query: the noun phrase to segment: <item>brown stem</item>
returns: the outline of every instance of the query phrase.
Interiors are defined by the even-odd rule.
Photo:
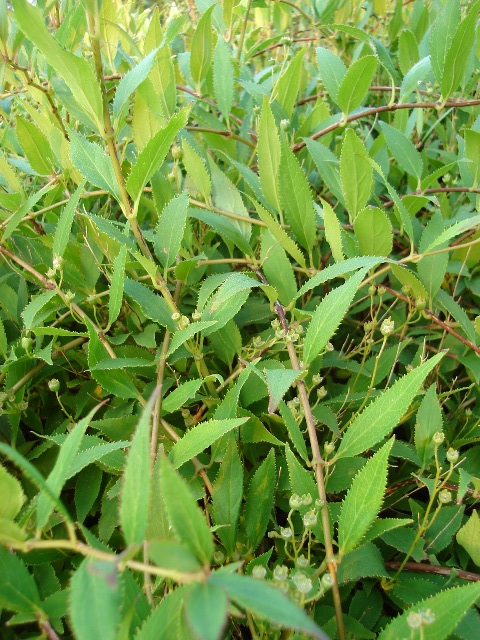
[[[39,627],[48,640],[60,640],[60,638],[55,631],[51,625],[48,619],[38,618]]]
[[[448,577],[452,576],[452,571],[459,578],[465,580],[475,582],[480,581],[480,575],[472,572],[449,567],[446,567],[438,565],[433,565],[425,563],[408,562],[403,566],[403,570],[440,575]],[[399,569],[402,563],[395,561],[386,561],[385,565],[387,569],[394,571]]]
[[[344,625],[341,600],[337,578],[337,564],[334,550],[327,503],[327,498],[323,471],[325,464],[322,457],[316,431],[315,422],[303,378],[296,382],[299,397],[304,411],[312,454],[312,466],[314,470],[318,492],[322,505],[320,509],[326,554],[325,562],[332,580],[332,593],[337,625],[339,640],[345,640],[346,636]],[[284,308],[278,300],[274,304],[274,310],[286,335],[288,334],[289,328]],[[301,368],[293,342],[286,342],[287,349],[293,370],[300,371]],[[256,270],[257,275],[262,283],[268,285],[268,281],[260,270]]]
[[[389,105],[384,105],[365,110],[359,113],[350,116],[321,130],[310,137],[309,140],[315,140],[339,128],[343,128],[348,123],[362,118],[381,113],[406,109],[413,109],[417,108],[430,109],[438,109],[440,103],[436,102],[411,102],[409,103],[396,103]],[[468,101],[451,101],[445,103],[444,108],[454,108],[480,105],[480,100],[470,100]],[[306,146],[306,142],[302,141],[293,146],[293,152],[298,153]]]
[[[480,347],[479,347],[461,335],[452,328],[446,323],[437,317],[428,309],[424,309],[424,313],[428,315],[434,323],[441,327],[450,334],[465,345],[480,355]],[[410,302],[408,297],[383,284],[382,283],[382,287],[397,298],[403,301],[408,304]]]
[[[256,136],[252,133],[250,134],[252,138],[255,142],[250,141],[229,130],[220,130],[212,128],[193,125],[191,126],[186,126],[185,129],[189,131],[196,132],[201,132],[208,133],[221,136],[239,141],[251,148],[254,149],[256,148]]]
[[[420,195],[440,193],[471,193],[480,194],[480,189],[474,189],[467,187],[440,187],[438,188],[432,188],[423,190],[414,191],[414,192],[405,194],[401,196],[403,198],[407,196],[414,195]],[[392,200],[388,200],[382,205],[386,208],[393,206],[394,202]]]

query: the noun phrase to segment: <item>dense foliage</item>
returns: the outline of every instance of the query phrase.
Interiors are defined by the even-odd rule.
[[[0,432],[0,599],[2,638],[62,638],[120,640],[255,638],[476,639],[480,623],[475,604],[480,595],[480,521],[476,507],[480,494],[479,320],[480,286],[480,111],[477,21],[480,2],[376,0],[180,0],[151,8],[119,0],[1,1],[0,304],[1,401]]]

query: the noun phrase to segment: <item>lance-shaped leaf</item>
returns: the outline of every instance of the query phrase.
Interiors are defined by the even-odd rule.
[[[411,637],[412,633],[412,623],[420,623],[423,640],[445,640],[450,637],[452,632],[468,610],[477,600],[480,596],[480,581],[441,591],[432,597],[419,601],[398,616],[383,629],[378,636],[378,640],[397,640],[398,638]],[[422,611],[428,618],[428,622],[423,624]]]
[[[416,420],[414,440],[416,449],[422,464],[422,469],[429,465],[433,458],[435,446],[433,439],[434,433],[442,431],[442,412],[435,388],[435,384],[432,384],[424,396],[417,413]]]
[[[123,295],[125,275],[125,266],[127,254],[127,247],[120,247],[119,252],[114,261],[109,297],[109,325],[112,325],[117,319],[120,312],[123,299]]]
[[[438,364],[444,354],[439,353],[395,382],[391,387],[367,406],[353,421],[347,429],[341,443],[337,454],[337,458],[354,456],[374,446],[392,431],[408,408],[429,372]]]
[[[219,37],[215,49],[213,63],[214,93],[216,101],[223,116],[227,123],[231,111],[234,93],[234,71],[231,52],[223,37]]]
[[[69,134],[70,138],[70,157],[73,164],[90,183],[100,188],[105,190],[119,201],[121,198],[119,189],[111,159],[104,149],[97,144],[89,141],[83,136],[70,128]]]
[[[186,600],[185,609],[185,616],[195,636],[199,640],[219,640],[223,637],[223,632],[227,623],[229,603],[226,592],[223,588],[209,581],[202,583],[196,583],[191,590]]]
[[[205,201],[209,200],[211,193],[212,187],[210,175],[207,170],[204,160],[198,155],[190,145],[185,138],[182,141],[183,156],[182,160],[187,173],[197,188],[201,193]]]
[[[339,87],[336,102],[345,115],[349,114],[361,105],[368,91],[377,67],[377,57],[370,55],[361,58],[352,64],[343,78]]]
[[[302,76],[302,64],[304,60],[305,53],[305,49],[300,49],[288,65],[287,68],[276,83],[275,92],[274,96],[277,103],[280,104],[289,118],[291,118],[299,90]]]
[[[268,456],[259,467],[252,478],[246,498],[244,514],[244,524],[248,546],[251,550],[255,550],[260,542],[265,533],[270,518],[274,500],[274,494],[276,475],[274,451],[272,447]]]
[[[144,408],[130,446],[123,478],[123,485],[120,506],[120,523],[128,545],[139,545],[144,542],[148,516],[151,491],[151,486],[149,469],[150,461],[150,420],[157,393],[154,392]]]
[[[132,168],[126,184],[127,190],[134,201],[137,202],[142,194],[144,188],[152,176],[161,166],[175,137],[186,124],[188,119],[189,107],[182,109],[171,117],[167,125],[159,131],[150,141],[141,152]]]
[[[72,577],[70,588],[69,612],[75,637],[79,640],[90,640],[94,638],[101,638],[107,640],[114,640],[121,617],[121,596],[117,563],[112,561],[101,561],[85,558]]]
[[[158,51],[158,47],[147,54],[140,62],[126,73],[120,81],[117,86],[113,103],[113,111],[116,121],[119,121],[122,112],[129,98],[137,88],[148,76],[153,66]]]
[[[267,201],[279,212],[281,208],[278,182],[280,165],[281,151],[280,141],[274,118],[272,113],[268,99],[264,95],[262,109],[258,131],[258,144],[257,148],[258,162],[258,170],[262,191]]]
[[[165,268],[170,266],[175,263],[176,257],[180,249],[185,229],[186,224],[189,200],[187,191],[183,191],[182,193],[171,200],[163,210],[155,230],[154,245],[155,253],[161,264]]]
[[[306,612],[293,602],[290,598],[283,594],[279,590],[265,582],[253,578],[232,573],[217,573],[212,574],[209,581],[225,590],[234,603],[261,618],[265,619],[283,627],[294,629],[300,632],[306,633],[309,637],[321,640],[328,640],[328,636],[323,632]]]
[[[34,123],[17,116],[16,121],[16,131],[18,140],[33,170],[41,175],[49,175],[53,173],[55,163],[52,150],[46,137],[38,127]]]
[[[356,135],[353,129],[348,129],[345,134],[342,148],[340,166],[340,171],[343,193],[347,210],[351,221],[354,221],[359,211],[363,209],[367,203],[371,194],[373,183],[373,170],[367,160],[369,156],[362,141]]]
[[[56,461],[54,466],[46,481],[52,493],[55,497],[59,497],[62,489],[67,479],[70,468],[79,450],[83,438],[92,418],[100,406],[99,404],[71,430],[61,447]],[[39,530],[43,529],[54,507],[54,503],[50,494],[42,490],[38,496],[37,509],[37,526]]]
[[[420,182],[423,172],[423,161],[422,157],[409,138],[399,130],[387,124],[382,122],[381,127],[391,154],[395,159],[404,171],[415,178]]]
[[[291,227],[293,233],[300,244],[308,250],[312,248],[316,235],[316,223],[311,190],[307,179],[295,156],[284,139],[281,145],[281,157],[279,175],[279,187],[281,204],[287,220]]]
[[[14,8],[16,22],[24,33],[42,53],[48,63],[65,81],[83,112],[94,127],[99,131],[103,131],[103,116],[101,92],[93,68],[85,58],[81,58],[61,48],[57,41],[48,30],[41,10],[25,0],[14,0],[12,4]]]
[[[55,231],[52,250],[52,257],[62,257],[67,247],[74,218],[76,209],[77,206],[86,183],[86,180],[83,180],[72,195],[66,205],[62,210]]]
[[[0,608],[21,613],[31,614],[39,612],[40,604],[40,598],[37,586],[33,577],[29,572],[24,562],[9,550],[0,545]]]
[[[325,296],[316,309],[313,315],[306,333],[304,343],[304,360],[305,364],[311,363],[326,346],[337,330],[349,307],[364,277],[367,270],[363,267],[344,284],[338,287]]]
[[[194,33],[191,45],[190,70],[192,78],[199,89],[202,80],[206,77],[212,63],[213,54],[214,34],[212,27],[212,14],[216,3],[209,7],[203,14],[199,21]]]
[[[343,79],[347,73],[347,69],[339,57],[328,49],[321,47],[317,47],[316,53],[320,77],[325,88],[334,102],[337,103],[338,92]]]
[[[265,369],[264,373],[266,378],[269,396],[268,413],[275,413],[279,404],[290,387],[298,378],[302,372],[290,369]]]
[[[219,527],[216,533],[229,555],[234,554],[238,530],[238,524],[243,494],[243,478],[244,474],[243,465],[239,456],[236,441],[230,441],[217,476],[213,485],[213,514],[215,525]]]
[[[239,418],[220,420],[210,420],[199,424],[191,429],[178,441],[174,445],[170,453],[170,458],[175,469],[177,469],[210,446],[226,433],[246,422],[248,418]]]
[[[334,259],[336,263],[343,261],[345,257],[343,252],[342,235],[342,228],[339,220],[333,209],[328,202],[321,200],[323,211],[323,216],[325,228],[325,236],[327,241],[330,246],[332,253]]]
[[[185,481],[173,468],[168,459],[164,456],[161,463],[160,472],[163,497],[172,529],[180,541],[184,543],[203,565],[208,565],[213,553],[213,539],[203,513],[199,508]]]
[[[354,479],[343,502],[339,520],[338,531],[339,554],[342,556],[356,548],[360,543],[379,513],[383,500],[387,477],[388,458],[394,439],[392,438],[370,459]]]
[[[376,207],[367,207],[359,212],[354,221],[354,229],[362,254],[369,255],[388,256],[392,250],[393,242],[393,233],[391,224],[387,215],[380,209]]]

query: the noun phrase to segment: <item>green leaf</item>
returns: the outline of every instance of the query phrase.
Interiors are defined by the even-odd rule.
[[[310,139],[305,139],[305,143],[322,179],[330,191],[341,204],[345,206],[339,166],[340,164],[338,159],[329,148],[318,142]]]
[[[71,430],[61,447],[55,464],[46,481],[52,493],[55,497],[59,497],[62,489],[67,479],[69,470],[77,454],[86,431],[93,417],[101,405],[98,405]],[[51,494],[41,491],[38,497],[37,508],[37,529],[42,530],[46,524],[54,506]]]
[[[355,549],[360,544],[366,533],[377,517],[383,501],[387,478],[388,458],[394,439],[392,438],[372,457],[355,477],[343,502],[338,525],[338,540],[340,557]]]
[[[297,421],[294,417],[289,407],[283,401],[279,403],[279,409],[281,417],[282,417],[287,428],[290,439],[294,446],[297,452],[305,462],[309,463],[309,459],[303,435],[300,429],[300,427]]]
[[[369,207],[360,211],[354,221],[354,228],[355,234],[358,240],[360,250],[363,255],[369,255],[388,256],[392,250],[393,244],[393,233],[391,224],[387,215],[380,209],[376,207]]]
[[[337,458],[354,456],[372,447],[392,431],[408,408],[426,377],[442,358],[444,354],[439,353],[399,379],[388,389],[366,407],[353,421],[347,429],[343,437],[337,454]]]
[[[372,55],[368,55],[361,58],[352,64],[343,78],[339,87],[336,101],[343,114],[347,115],[361,105],[368,91],[377,68],[377,58]]]
[[[150,421],[153,408],[158,393],[154,393],[144,408],[130,446],[125,469],[123,475],[123,485],[119,510],[120,522],[126,541],[128,545],[139,545],[143,543],[147,526],[151,489],[151,485],[149,469],[150,465]]]
[[[480,3],[479,1],[471,5],[465,18],[458,26],[453,37],[452,42],[446,54],[440,84],[442,95],[442,99],[445,100],[455,91],[462,80],[466,70],[472,48],[475,42],[476,25]]]
[[[190,70],[192,78],[199,89],[202,81],[206,76],[212,64],[214,36],[212,28],[212,12],[216,5],[211,5],[203,14],[199,21],[194,33],[191,45]]]
[[[194,208],[190,208],[189,213],[190,217],[196,218],[207,224],[217,231],[220,236],[224,236],[227,240],[231,242],[236,246],[247,256],[251,256],[254,252],[243,234],[242,234],[237,225],[234,225],[231,220],[223,216],[213,212],[201,209]]]
[[[424,395],[417,414],[415,428],[415,446],[422,463],[422,469],[428,467],[433,458],[435,446],[433,442],[433,437],[436,432],[442,431],[442,413],[435,389],[435,384],[432,384]]]
[[[300,49],[289,63],[285,71],[280,77],[275,85],[274,96],[275,100],[283,109],[288,117],[291,118],[298,94],[302,77],[302,71],[305,53],[305,49]]]
[[[220,640],[223,636],[223,632],[227,622],[228,608],[228,600],[225,590],[210,581],[202,583],[196,583],[190,591],[186,600],[185,609],[185,614],[187,622],[198,640]]]
[[[156,365],[153,359],[134,357],[131,358],[120,358],[103,360],[91,367],[91,371],[98,371],[113,370],[142,367],[151,367]]]
[[[279,177],[281,154],[281,148],[279,136],[268,98],[264,95],[262,110],[258,128],[258,144],[257,148],[258,164],[258,170],[262,191],[268,203],[272,206],[279,212],[281,211],[279,188]]]
[[[464,132],[464,137],[465,143],[464,147],[465,151],[465,156],[469,163],[468,167],[473,177],[473,188],[477,188],[480,177],[480,132],[473,129],[466,129]]]
[[[214,91],[215,99],[224,118],[227,123],[231,111],[234,93],[234,70],[231,52],[224,39],[219,36],[215,49],[213,61],[213,69]]]
[[[204,161],[192,148],[185,138],[183,138],[182,143],[183,155],[182,160],[188,175],[202,195],[205,201],[209,201],[212,188],[211,180]]]
[[[22,312],[22,316],[24,321],[25,329],[30,330],[35,324],[36,317],[44,308],[57,294],[57,290],[48,290],[39,294],[32,299]]]
[[[477,511],[474,510],[467,521],[459,531],[457,532],[456,537],[457,542],[464,548],[474,563],[480,567],[480,518]]]
[[[339,263],[327,267],[316,274],[305,283],[298,292],[296,297],[297,299],[309,291],[334,278],[343,276],[353,271],[363,268],[367,269],[372,269],[380,263],[385,261],[381,258],[373,257],[356,257],[347,259]]]
[[[39,8],[31,5],[25,0],[14,0],[13,5],[16,21],[23,32],[42,53],[48,63],[64,79],[75,99],[86,116],[98,132],[103,132],[103,112],[100,88],[93,69],[85,58],[78,57],[72,53],[63,50],[47,29],[42,12]]]
[[[226,433],[246,422],[249,418],[234,418],[236,419],[214,420],[200,423],[191,429],[178,441],[174,445],[170,453],[170,458],[174,469],[177,469],[210,446]]]
[[[193,640],[193,637],[189,631],[184,615],[184,604],[186,596],[192,587],[189,585],[185,587],[178,587],[161,600],[161,602],[153,611],[142,626],[140,630],[135,636],[135,640],[170,640],[177,638],[184,640]]]
[[[191,339],[194,335],[216,324],[216,321],[211,321],[205,322],[199,321],[201,322],[196,322],[189,325],[184,329],[178,330],[174,333],[170,346],[166,355],[167,359],[171,355],[183,344],[187,341]]]
[[[188,120],[189,111],[189,107],[185,107],[171,117],[166,126],[159,130],[157,134],[152,138],[141,152],[132,168],[126,184],[127,190],[135,203],[138,203],[144,188],[151,178],[154,173],[160,168],[163,163],[171,145],[179,131],[185,126]]]
[[[275,413],[281,400],[292,385],[303,372],[290,369],[265,369],[264,373],[267,383],[269,398],[268,413]]]
[[[167,396],[162,403],[162,414],[167,415],[181,408],[189,399],[194,397],[199,389],[204,383],[205,379],[193,379],[195,380],[190,380],[182,384]]]
[[[342,236],[342,228],[337,216],[329,203],[322,199],[320,199],[323,211],[323,217],[325,229],[325,237],[330,247],[334,259],[336,263],[343,261],[345,258],[343,251]]]
[[[462,329],[469,340],[474,343],[476,342],[475,328],[474,324],[470,319],[463,307],[446,291],[440,288],[435,297],[435,305],[439,307],[444,312],[451,315],[459,324]]]
[[[33,614],[39,613],[40,608],[40,598],[37,586],[33,577],[29,572],[24,562],[9,550],[0,545],[0,608],[20,613]]]
[[[110,326],[116,321],[120,312],[122,306],[125,274],[125,266],[127,254],[127,247],[120,247],[119,252],[114,261],[109,296],[109,304],[108,308],[109,312],[109,319],[108,321]]]
[[[235,550],[240,510],[243,496],[243,465],[238,454],[237,443],[231,440],[225,454],[213,486],[213,516],[215,524],[218,528],[216,533],[230,556]]]
[[[340,86],[344,78],[347,73],[347,69],[342,61],[332,52],[328,49],[321,47],[316,47],[316,54],[319,70],[319,74],[323,85],[334,102],[338,104],[338,94]]]
[[[294,241],[290,238],[277,221],[273,219],[273,218],[264,207],[255,201],[254,200],[254,205],[258,214],[260,219],[266,224],[268,229],[272,235],[280,244],[283,249],[302,266],[305,266],[305,259],[302,253]]]
[[[353,129],[347,129],[343,141],[340,164],[340,172],[343,192],[347,210],[348,210],[350,221],[354,221],[359,211],[363,209],[370,198],[373,184],[373,171],[370,165],[366,160],[368,155],[363,143],[356,135]]]
[[[450,635],[467,611],[476,601],[480,596],[480,583],[476,582],[458,587],[454,587],[443,591],[436,595],[418,602],[398,616],[383,629],[378,636],[378,640],[394,640],[405,637],[411,637],[412,628],[408,625],[409,616],[428,610],[432,619],[428,624],[422,624],[421,629],[424,640],[446,640]]]
[[[203,565],[207,566],[210,562],[213,552],[213,540],[203,513],[199,508],[184,479],[175,471],[167,458],[163,456],[160,469],[162,491],[168,515],[173,531],[180,541],[184,543]]]
[[[427,246],[423,250],[425,253],[433,250],[445,243],[449,242],[454,237],[461,234],[465,231],[473,228],[480,224],[480,215],[476,215],[455,223],[448,227]]]
[[[153,66],[158,49],[154,49],[147,54],[141,61],[126,73],[117,85],[113,102],[113,113],[117,124],[120,119],[121,113],[127,102],[130,97],[137,88],[148,76]]]
[[[70,127],[69,133],[70,139],[70,157],[73,164],[90,183],[106,191],[119,201],[121,200],[120,192],[111,159],[104,149],[97,144],[89,141],[83,136]]]
[[[423,285],[414,273],[408,269],[391,263],[390,267],[393,274],[403,286],[408,288],[409,292],[416,298],[423,298],[425,301],[428,300],[428,293]]]
[[[148,556],[157,566],[170,572],[183,573],[200,573],[202,568],[197,559],[186,547],[173,540],[163,540],[157,541],[155,540],[148,543]]]
[[[310,494],[313,500],[318,494],[318,492],[313,473],[304,468],[299,462],[287,444],[285,450],[291,489],[292,493],[295,493],[300,496]]]
[[[429,47],[431,62],[436,82],[440,84],[442,80],[444,72],[446,55],[450,47],[456,30],[460,21],[460,4],[454,0],[448,0],[444,5],[438,14],[430,30],[429,37]]]
[[[21,485],[17,479],[9,473],[7,471],[3,466],[0,466],[0,494],[3,498],[0,502],[0,517],[11,520],[15,518],[20,510],[25,500],[25,496]]]
[[[372,543],[367,542],[360,547],[348,553],[342,560],[338,567],[337,574],[337,579],[340,584],[353,581],[357,582],[361,578],[375,577],[376,578],[383,577],[387,578],[390,576],[385,568],[383,557],[378,548]]]
[[[324,297],[315,310],[305,335],[304,346],[304,360],[305,364],[311,363],[326,346],[337,330],[349,307],[366,273],[367,268],[361,269],[344,284],[331,291]]]
[[[419,60],[419,50],[417,40],[414,34],[409,29],[403,29],[399,37],[399,64],[401,72],[405,75]]]
[[[63,257],[65,251],[67,247],[73,222],[75,216],[75,212],[87,180],[83,180],[69,199],[67,205],[63,208],[58,220],[53,241],[52,254],[54,260],[56,256]]]
[[[102,369],[96,370],[95,367],[98,363],[107,361],[111,358],[105,347],[101,342],[92,324],[87,320],[89,333],[88,354],[88,366],[93,375],[93,377],[107,392],[115,395],[121,398],[138,398],[138,393],[132,379],[125,370],[119,369],[113,372],[108,370]]]
[[[41,198],[52,190],[53,186],[52,184],[48,184],[38,191],[34,191],[16,211],[9,220],[4,230],[2,237],[2,242],[4,242],[11,236],[26,215],[30,213],[34,206]]]
[[[293,629],[307,634],[311,637],[321,640],[328,640],[328,637],[302,609],[293,603],[291,599],[269,584],[251,577],[234,574],[229,574],[216,572],[212,574],[209,581],[225,590],[234,603],[259,617],[282,627]]]
[[[250,239],[252,230],[248,211],[244,203],[240,192],[223,171],[221,171],[215,163],[210,158],[209,162],[213,186],[213,199],[216,207],[243,217],[245,221],[230,217],[229,222],[240,231],[240,232],[247,242]]]
[[[404,171],[415,178],[420,183],[423,171],[423,162],[422,157],[413,144],[402,132],[387,124],[382,121],[381,127],[389,149],[392,155]]]
[[[183,191],[181,194],[170,200],[163,210],[155,229],[154,244],[155,254],[164,268],[166,268],[174,264],[178,253],[180,249],[185,230],[189,201],[187,191]]]
[[[132,298],[139,306],[142,312],[147,318],[156,322],[165,327],[171,331],[175,331],[176,327],[175,323],[171,318],[171,312],[165,300],[159,295],[155,293],[139,282],[126,278],[124,284],[124,288],[125,294]]]
[[[102,640],[115,640],[117,628],[120,622],[121,608],[120,610],[121,596],[116,562],[96,560],[85,558],[72,576],[70,587],[69,613],[76,640],[91,640],[95,638],[102,638]]]
[[[287,221],[291,225],[292,231],[299,243],[308,250],[312,248],[316,235],[315,215],[310,187],[307,179],[295,156],[284,139],[281,148],[281,156],[279,174],[279,189],[281,202]]]
[[[283,248],[267,229],[262,229],[261,236],[261,252],[260,256],[263,272],[269,284],[273,286],[278,294],[278,298],[282,304],[287,305],[294,299],[297,291],[295,274]]]
[[[73,525],[71,517],[68,511],[59,498],[51,488],[37,469],[15,449],[4,443],[0,442],[0,452],[9,458],[15,465],[21,469],[26,477],[39,489],[49,496],[59,512],[64,518],[68,522]]]
[[[412,93],[418,89],[419,83],[424,81],[432,71],[432,66],[430,56],[428,56],[421,59],[414,65],[412,67],[405,76],[400,87],[400,102],[403,102],[409,98]]]
[[[247,493],[244,511],[244,524],[248,546],[254,552],[264,535],[270,518],[274,500],[274,494],[276,478],[275,459],[274,451],[272,447],[267,457],[258,468],[253,476]]]
[[[55,163],[52,151],[47,139],[37,126],[33,123],[17,116],[16,121],[16,132],[18,140],[33,170],[39,174],[47,176],[54,173],[54,167]]]
[[[448,266],[449,257],[447,252],[423,257],[417,264],[417,272],[422,283],[425,287],[430,298],[434,298],[440,289],[444,279]],[[427,224],[422,234],[419,245],[419,253],[421,254],[425,251],[425,247],[434,242],[445,229],[442,214],[438,209],[433,214]],[[441,248],[445,247],[447,243],[443,243]]]

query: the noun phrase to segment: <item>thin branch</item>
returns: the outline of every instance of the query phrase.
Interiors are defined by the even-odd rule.
[[[452,573],[457,577],[463,580],[474,582],[480,581],[480,576],[479,574],[451,567],[446,567],[438,565],[433,565],[425,563],[407,562],[402,569],[409,571],[440,575],[448,577],[452,577]],[[387,569],[394,571],[400,569],[401,562],[393,561],[386,561],[385,565]]]
[[[418,190],[411,193],[404,194],[400,197],[402,198],[413,195],[420,195],[440,193],[471,193],[480,194],[480,189],[475,189],[467,187],[441,187],[437,188],[432,188],[423,190]],[[382,205],[386,208],[392,207],[394,203],[392,200],[388,200]]]
[[[322,137],[327,134],[340,128],[344,128],[347,124],[356,120],[386,112],[393,112],[404,109],[413,109],[417,108],[430,109],[439,109],[439,102],[410,102],[408,103],[397,103],[366,109],[360,113],[352,114],[344,120],[342,118],[337,122],[327,127],[312,135],[309,139],[314,140]],[[450,101],[445,103],[442,108],[454,108],[474,106],[480,105],[480,100],[471,100],[467,101]],[[306,142],[302,141],[293,146],[293,152],[298,153],[306,146]]]

